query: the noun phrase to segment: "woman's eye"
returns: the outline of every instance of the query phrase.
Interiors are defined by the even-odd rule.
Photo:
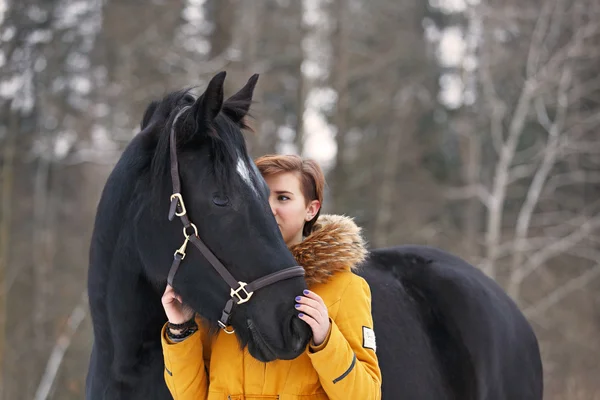
[[[284,201],[289,200],[289,197],[282,195],[281,194],[278,198],[279,201]]]
[[[214,196],[213,194],[213,203],[218,206],[223,207],[230,205],[228,197],[224,195],[215,194]]]

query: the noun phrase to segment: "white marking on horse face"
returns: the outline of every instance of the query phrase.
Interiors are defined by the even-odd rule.
[[[240,156],[237,163],[236,170],[238,174],[243,180],[252,190],[254,192],[257,194],[257,190],[251,178],[251,172],[247,164],[244,159]]]

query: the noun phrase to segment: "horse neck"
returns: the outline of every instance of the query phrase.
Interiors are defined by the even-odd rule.
[[[93,242],[93,247],[89,280],[90,304],[93,320],[95,340],[105,352],[103,356],[108,358],[112,364],[121,364],[129,367],[132,362],[138,362],[141,347],[160,340],[160,330],[166,319],[161,303],[161,292],[145,275],[143,265],[133,241],[133,231],[121,231],[115,246],[102,246],[103,241],[98,237]]]

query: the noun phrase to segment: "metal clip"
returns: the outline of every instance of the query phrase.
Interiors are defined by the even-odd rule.
[[[186,210],[183,200],[182,195],[179,193],[175,193],[171,195],[170,199],[172,202],[174,198],[177,198],[178,202],[179,205],[182,211],[180,212],[175,211],[175,215],[180,217],[186,214],[187,213]]]
[[[186,254],[185,252],[187,245],[189,241],[189,236],[186,236],[186,237],[182,245],[179,249],[175,251],[174,256],[175,256],[179,253],[182,257],[181,256],[182,261],[184,259]]]

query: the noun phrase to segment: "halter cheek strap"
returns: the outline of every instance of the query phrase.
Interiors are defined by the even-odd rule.
[[[248,283],[236,280],[228,270],[200,238],[196,226],[189,220],[181,192],[181,186],[176,146],[175,126],[179,117],[191,106],[186,106],[181,109],[174,119],[170,134],[170,150],[171,174],[173,193],[170,198],[170,205],[168,217],[171,222],[178,215],[183,225],[184,242],[181,247],[174,252],[174,258],[167,279],[168,284],[172,286],[174,278],[186,254],[187,245],[190,241],[201,253],[230,287],[230,298],[225,305],[218,323],[226,333],[231,334],[236,332],[232,329],[227,329],[235,305],[243,304],[249,301],[255,291],[283,280],[304,276],[305,272],[301,266],[294,266],[267,275]]]

